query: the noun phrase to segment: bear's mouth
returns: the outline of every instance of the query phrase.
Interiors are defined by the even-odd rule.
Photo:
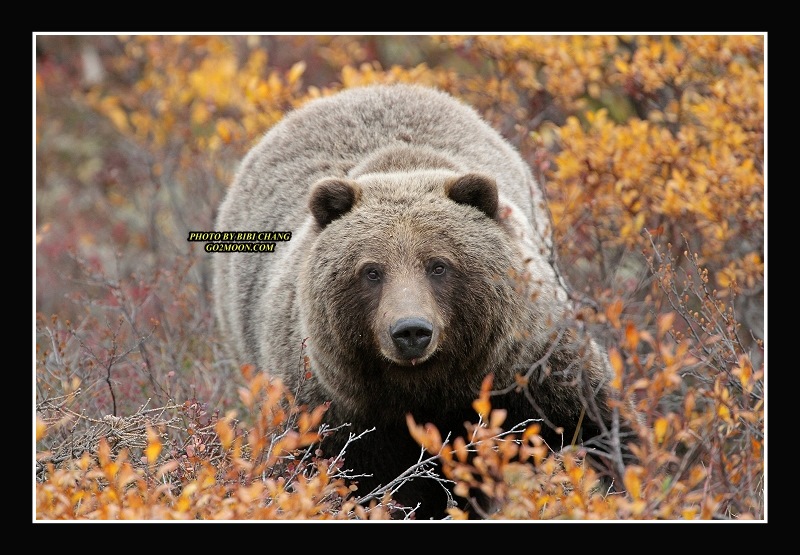
[[[399,359],[392,357],[386,359],[390,367],[400,367],[410,369],[422,369],[429,366],[430,357],[406,359]]]
[[[408,353],[404,355],[393,348],[389,353],[383,352],[383,356],[392,364],[398,366],[408,369],[417,369],[421,370],[431,366],[439,347],[432,347],[420,352],[416,352],[412,354]]]
[[[409,366],[414,367],[421,366],[427,363],[431,356],[425,356],[427,357],[413,358],[408,360],[396,361],[395,362],[403,366]]]
[[[405,358],[393,356],[390,357],[384,356],[388,363],[388,370],[397,370],[399,367],[406,371],[422,372],[428,370],[436,364],[436,351],[432,351],[417,357]]]

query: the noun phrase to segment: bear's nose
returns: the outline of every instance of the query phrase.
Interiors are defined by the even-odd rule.
[[[408,359],[412,359],[419,358],[430,343],[433,331],[433,324],[426,320],[421,318],[402,318],[394,323],[390,329],[390,333],[393,341],[402,356]]]

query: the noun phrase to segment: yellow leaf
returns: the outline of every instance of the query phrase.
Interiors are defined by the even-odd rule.
[[[232,137],[230,126],[227,121],[223,120],[219,120],[216,125],[216,130],[217,134],[222,140],[226,144],[230,142]]]
[[[693,520],[696,518],[698,511],[697,507],[690,507],[682,510],[682,520]]]
[[[185,496],[181,496],[178,500],[176,504],[176,511],[180,513],[180,512],[184,512],[189,510],[191,503],[189,499]]]
[[[46,423],[40,418],[37,413],[36,420],[36,441],[41,440],[44,436],[47,429]]]
[[[294,84],[300,77],[304,72],[306,68],[306,63],[303,61],[299,61],[293,65],[289,72],[287,76],[287,80],[290,85]]]
[[[719,286],[726,289],[736,283],[736,273],[734,269],[730,267],[727,267],[719,272],[716,276],[716,279]]]
[[[216,478],[212,472],[204,472],[200,480],[200,487],[204,489],[210,488],[216,484]]]
[[[149,464],[154,464],[161,452],[162,446],[159,435],[149,424],[146,429],[147,431],[148,444],[144,451]]]
[[[118,130],[125,132],[128,130],[128,126],[127,117],[124,111],[118,108],[113,108],[108,111],[107,115],[111,120]]]
[[[640,469],[639,467],[630,466],[626,468],[623,481],[626,488],[633,499],[639,499],[641,496],[641,482],[639,477]]]
[[[739,356],[738,365],[732,371],[733,374],[738,377],[744,390],[749,392],[752,388],[752,384],[750,382],[753,372],[752,366],[747,355],[743,354]]]
[[[662,443],[666,434],[668,426],[668,421],[662,417],[657,419],[654,425],[654,430],[657,443]]]
[[[191,118],[192,123],[198,125],[202,125],[206,123],[210,118],[211,114],[205,102],[198,102],[193,105],[192,109]]]
[[[92,458],[88,452],[84,452],[84,453],[81,457],[78,462],[78,466],[81,470],[86,471],[92,466],[94,462]]]
[[[634,516],[639,516],[643,513],[646,508],[647,504],[644,500],[639,499],[635,501],[631,504],[631,511]]]

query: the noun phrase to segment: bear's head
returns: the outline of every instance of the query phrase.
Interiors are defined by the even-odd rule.
[[[518,339],[526,317],[527,305],[516,278],[525,270],[519,246],[501,220],[501,206],[495,181],[490,177],[474,173],[459,174],[449,170],[424,171],[368,174],[355,178],[328,178],[317,182],[310,192],[309,203],[316,239],[306,256],[300,277],[300,316],[312,363],[312,371],[330,394],[333,401],[379,418],[396,419],[411,411],[417,414],[434,414],[471,404],[492,364],[514,361],[513,339]]]

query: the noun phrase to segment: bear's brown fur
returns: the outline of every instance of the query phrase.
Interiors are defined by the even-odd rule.
[[[418,460],[420,449],[407,433],[406,414],[437,425],[442,432],[464,433],[464,422],[477,420],[472,405],[486,374],[493,373],[495,389],[514,389],[515,375],[530,373],[529,388],[492,398],[493,406],[509,409],[508,425],[530,418],[543,418],[542,434],[555,449],[570,441],[584,407],[583,439],[603,433],[610,422],[607,358],[597,344],[573,327],[564,326],[570,307],[553,267],[549,221],[541,191],[519,154],[469,107],[438,91],[417,86],[395,85],[353,89],[308,103],[272,128],[247,155],[219,212],[216,230],[293,231],[291,242],[277,244],[273,254],[231,253],[214,255],[214,292],[220,331],[230,341],[237,363],[251,363],[282,380],[310,407],[331,401],[326,417],[332,426],[350,422],[353,433],[376,428],[348,447],[344,462],[358,474],[373,474],[359,480],[359,495],[394,478]],[[444,516],[447,496],[439,483],[419,478],[399,489],[394,498],[410,506],[421,503],[417,517]],[[336,455],[347,437],[347,429],[322,442],[327,455]],[[312,378],[304,382],[301,355],[310,357]]]

